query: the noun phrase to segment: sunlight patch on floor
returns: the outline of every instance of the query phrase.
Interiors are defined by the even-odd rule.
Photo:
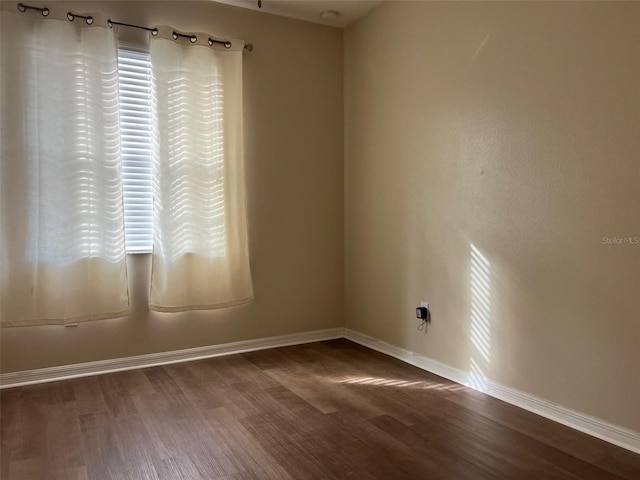
[[[464,386],[456,384],[449,384],[437,382],[417,381],[408,381],[400,379],[377,377],[364,377],[349,377],[345,379],[338,380],[335,382],[344,384],[365,385],[396,387],[418,389],[444,390],[455,391],[466,388]]]

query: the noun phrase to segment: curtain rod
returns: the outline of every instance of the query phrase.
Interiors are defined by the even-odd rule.
[[[150,32],[152,36],[158,35],[158,29],[154,27],[149,27],[115,21],[110,18],[107,21],[107,26],[112,29],[114,25],[140,29]],[[27,5],[22,3],[18,3],[17,7],[20,12],[24,13],[28,10],[38,11],[45,17],[50,14],[50,9],[47,7],[40,7]],[[84,19],[89,26],[93,23],[93,17],[77,14],[70,11],[66,13],[69,21],[73,21],[76,17]],[[194,44],[197,40],[197,36],[194,34],[186,34],[174,31],[173,31],[172,35],[175,41],[179,38],[188,38]],[[216,44],[223,45],[226,49],[231,48],[232,44],[231,40],[219,40],[208,37],[208,43],[210,46]],[[246,43],[243,48],[249,52],[253,51],[253,43]]]
[[[158,35],[158,29],[156,28],[152,28],[131,24],[114,21],[109,18],[107,21],[107,26],[111,28],[115,25],[128,27],[140,29],[148,31],[154,36]]]

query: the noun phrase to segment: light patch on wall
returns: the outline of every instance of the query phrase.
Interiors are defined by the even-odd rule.
[[[471,290],[470,315],[471,320],[470,327],[470,335],[472,347],[471,351],[470,364],[471,374],[468,385],[477,390],[486,391],[486,374],[491,361],[491,287],[490,264],[487,259],[474,245],[470,245],[470,275],[471,279],[470,286]]]
[[[475,51],[472,57],[472,61],[475,61],[478,56],[482,50],[484,48],[490,37],[490,34],[487,34],[483,39]]]

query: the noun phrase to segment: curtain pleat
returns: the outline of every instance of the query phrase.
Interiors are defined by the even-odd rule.
[[[150,49],[153,76],[155,112],[154,139],[154,244],[150,299],[150,309],[158,311],[179,311],[220,308],[247,302],[253,298],[247,239],[242,133],[242,46],[229,51],[211,48],[207,45],[182,44],[161,34],[158,38],[152,38]]]
[[[1,228],[0,289],[0,322],[2,326],[57,324],[122,316],[129,311],[124,233],[118,102],[117,41],[112,30],[82,23],[40,18],[36,15],[2,12],[1,104],[2,118],[0,198]]]

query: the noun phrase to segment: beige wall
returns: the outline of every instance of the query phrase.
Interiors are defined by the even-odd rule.
[[[397,2],[385,3],[345,32],[345,293],[346,326],[466,371],[475,371],[504,384],[631,429],[640,430],[640,245],[603,245],[602,237],[640,236],[640,3],[526,2]],[[426,333],[418,331],[413,309],[422,299],[430,302],[434,318]]]
[[[255,50],[244,57],[244,103],[246,164],[251,265],[256,300],[250,305],[215,311],[180,314],[152,314],[147,311],[149,256],[131,256],[128,261],[134,314],[127,318],[86,323],[74,329],[56,326],[3,329],[0,334],[2,371],[7,372],[157,352],[343,326],[343,121],[342,30],[207,2],[160,2],[94,2],[72,6],[78,12],[103,10],[119,21],[151,25],[169,24],[179,29],[200,31],[254,42]],[[46,2],[53,12],[63,7],[59,3]]]

